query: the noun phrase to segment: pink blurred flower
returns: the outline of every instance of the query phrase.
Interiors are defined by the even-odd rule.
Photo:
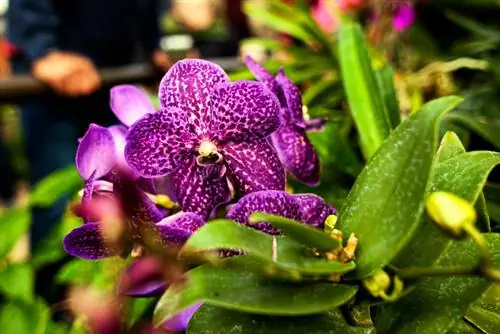
[[[336,17],[332,16],[328,10],[324,0],[319,0],[313,8],[311,8],[311,13],[316,23],[320,26],[322,30],[328,33],[332,33],[336,30],[338,25],[338,21]]]
[[[347,11],[358,10],[362,8],[366,5],[366,0],[336,0],[339,7],[342,11]]]
[[[413,6],[411,2],[404,2],[394,11],[393,18],[393,27],[397,32],[401,32],[411,27],[414,23],[416,19],[416,13]]]

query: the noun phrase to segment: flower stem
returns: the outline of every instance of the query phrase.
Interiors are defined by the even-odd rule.
[[[474,276],[481,273],[480,267],[479,269],[477,265],[473,267],[434,267],[412,268],[398,269],[397,274],[400,278],[405,279],[413,279],[431,276]]]

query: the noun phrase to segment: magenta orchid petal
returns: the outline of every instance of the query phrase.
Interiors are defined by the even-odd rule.
[[[233,143],[222,148],[221,150],[228,167],[231,172],[232,180],[236,188],[243,194],[247,194],[255,191],[266,190],[283,190],[285,187],[285,174],[284,169],[275,151],[267,141],[262,139],[260,140],[251,142]]]
[[[74,229],[67,235],[65,237],[63,242],[65,251],[69,254],[73,256],[88,260],[97,260],[116,255],[105,241],[98,224],[89,223]]]
[[[249,56],[245,56],[245,63],[248,68],[256,78],[257,80],[261,82],[274,94],[281,100],[282,95],[281,90],[274,76],[261,65],[254,60]]]
[[[137,87],[132,85],[120,85],[112,88],[110,92],[110,106],[112,111],[123,124],[129,127],[143,116],[149,113],[155,112],[155,107],[147,94]]]
[[[118,286],[119,293],[123,295],[141,297],[153,296],[164,291],[167,285],[166,277],[165,277],[161,263],[155,257],[144,257],[135,261],[129,266],[120,279]]]
[[[320,168],[319,160],[316,152],[312,144],[309,140],[304,130],[293,126],[284,125],[276,132],[271,136],[272,142],[276,150],[281,161],[289,173],[293,175],[298,180],[307,185],[314,186],[318,185],[320,180],[319,174]]]
[[[215,208],[219,205],[230,201],[230,192],[226,176],[225,166],[217,164],[203,166],[199,166],[194,157],[186,161],[177,171],[172,174],[172,179],[175,189],[176,196],[182,210],[186,212],[192,212],[200,215],[203,219],[207,219]]]
[[[287,124],[294,124],[301,127],[304,127],[304,121],[302,107],[302,96],[300,91],[298,87],[289,80],[285,73],[283,69],[280,69],[276,77],[276,80],[282,89],[284,94],[286,105],[282,105],[282,108],[285,108],[284,112],[282,111],[283,121]]]
[[[205,220],[199,215],[195,213],[189,212],[180,212],[176,214],[165,218],[155,225],[164,239],[168,244],[183,245],[192,234],[199,228],[205,224]]]
[[[93,173],[95,180],[102,177],[109,173],[116,163],[116,159],[115,148],[113,138],[110,132],[107,128],[102,127],[95,124],[91,124],[84,136],[81,140],[78,147],[76,157],[76,167],[81,177],[85,180],[88,180]]]
[[[190,321],[193,316],[196,312],[202,305],[201,303],[197,303],[190,306],[168,320],[162,326],[169,331],[183,331],[187,329]]]
[[[279,103],[275,96],[268,91],[261,83],[250,81],[241,81],[237,82],[220,85],[213,91],[212,98],[212,115],[210,127],[213,140],[217,142],[235,141],[236,142],[248,141],[254,139],[267,137],[278,129],[280,125]]]
[[[189,123],[193,124],[194,130],[197,135],[201,135],[205,134],[211,115],[209,106],[213,89],[219,84],[229,82],[228,76],[220,66],[204,60],[196,59],[187,59],[175,63],[169,70],[160,83],[159,97],[162,108],[170,108],[172,107],[180,109],[185,116],[189,119]]]
[[[193,132],[190,132],[191,125],[187,115],[181,110],[174,108],[167,108],[145,116],[133,125],[129,130],[127,137],[127,144],[125,148],[125,158],[128,164],[143,177],[152,177],[165,175],[174,172],[189,156],[196,143],[196,139]]]
[[[300,214],[301,216],[300,221],[306,224],[314,227],[323,228],[326,218],[331,215],[337,214],[336,209],[331,206],[327,203],[320,197],[314,194],[297,194],[293,197],[298,201],[300,208]]]
[[[414,23],[416,19],[416,13],[414,8],[411,2],[405,2],[400,5],[395,11],[393,15],[393,27],[395,31],[401,32],[411,27]]]
[[[283,191],[258,191],[247,195],[240,199],[236,205],[234,205],[227,215],[228,218],[270,234],[279,234],[279,231],[266,222],[259,222],[254,224],[250,224],[248,219],[252,213],[260,212],[279,215],[285,217],[296,220],[300,220],[301,214],[299,202],[291,195]]]

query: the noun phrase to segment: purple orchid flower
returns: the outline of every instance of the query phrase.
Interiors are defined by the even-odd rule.
[[[249,226],[264,232],[275,235],[280,234],[278,230],[266,222],[250,223],[248,219],[254,212],[260,212],[278,215],[295,220],[313,227],[322,228],[327,217],[333,214],[337,214],[337,211],[320,197],[314,194],[290,194],[284,191],[258,191],[245,196],[238,201],[227,214],[227,218]]]
[[[103,232],[104,225],[99,220],[99,215],[89,213],[97,208],[92,201],[103,197],[109,199],[107,208],[123,213],[120,217],[125,217],[126,223],[124,235],[124,244],[138,245],[142,242],[139,237],[142,233],[141,229],[149,229],[157,232],[164,243],[177,243],[185,241],[191,233],[205,223],[201,217],[191,213],[181,213],[166,218],[151,201],[128,173],[120,169],[116,145],[111,130],[97,125],[92,124],[80,142],[77,152],[76,162],[77,170],[86,182],[82,200],[85,224],[71,231],[64,239],[64,249],[71,255],[85,259],[94,260],[121,254],[125,250],[111,243]]]
[[[207,61],[190,59],[177,62],[167,73],[160,84],[159,96],[161,105],[159,112],[147,114],[129,128],[125,152],[126,162],[143,177],[154,177],[171,175],[176,197],[183,211],[196,212],[206,219],[217,206],[230,200],[233,191],[242,195],[265,189],[284,189],[285,183],[284,170],[276,153],[267,141],[267,137],[277,130],[280,124],[278,100],[260,83],[243,81],[231,83],[226,74],[219,66]]]
[[[271,139],[280,159],[290,174],[300,181],[307,185],[314,186],[319,185],[319,172],[320,168],[318,156],[306,133],[309,130],[318,130],[324,125],[325,119],[318,119],[309,121],[304,119],[302,100],[300,90],[287,77],[281,68],[275,77],[249,56],[246,59],[246,65],[259,81],[266,85],[277,97],[280,102],[281,118],[282,124],[279,130],[272,134]]]

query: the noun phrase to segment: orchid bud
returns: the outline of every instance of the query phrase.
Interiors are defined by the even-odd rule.
[[[324,223],[325,227],[325,232],[330,233],[331,233],[334,231],[338,218],[336,215],[329,215],[326,219]]]
[[[474,224],[476,217],[476,213],[472,204],[461,198],[451,193],[445,192],[434,192],[427,197],[425,201],[426,210],[431,219],[443,230],[455,238],[459,239],[465,237],[466,234],[464,229],[465,225]]]
[[[368,291],[369,291],[372,296],[376,297],[380,297],[381,295],[385,295],[391,284],[391,280],[388,274],[384,270],[380,269],[375,272],[372,276],[363,280],[363,284]]]

